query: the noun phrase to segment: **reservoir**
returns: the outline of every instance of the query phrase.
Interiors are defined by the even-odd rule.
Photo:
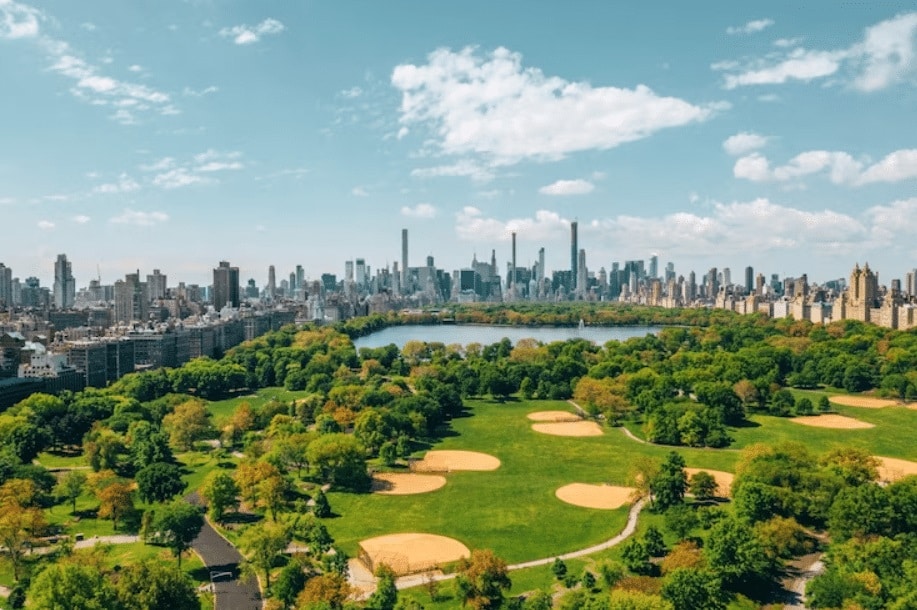
[[[658,326],[576,327],[536,327],[481,325],[405,325],[390,327],[369,335],[355,339],[354,344],[357,349],[382,347],[393,343],[401,349],[407,341],[437,342],[445,344],[457,344],[466,345],[473,343],[487,345],[499,342],[506,336],[514,345],[521,339],[531,338],[543,343],[579,338],[588,340],[599,345],[611,340],[623,341],[635,337],[643,337],[649,334],[656,334],[663,328]]]

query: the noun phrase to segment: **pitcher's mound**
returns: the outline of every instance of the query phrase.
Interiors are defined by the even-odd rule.
[[[875,456],[880,462],[878,468],[879,480],[883,482],[894,482],[910,475],[917,475],[917,462],[894,458]]]
[[[576,422],[581,420],[581,417],[571,412],[556,410],[544,411],[534,412],[527,415],[527,418],[532,421],[539,422]]]
[[[372,478],[372,491],[377,494],[388,495],[405,495],[427,493],[443,487],[446,483],[446,478],[438,475],[429,475],[402,473],[375,473]]]
[[[725,498],[731,497],[731,486],[734,478],[733,474],[728,472],[701,468],[684,468],[689,479],[695,474],[702,471],[709,473],[715,480],[717,484],[716,497]]]
[[[360,541],[360,558],[374,573],[380,564],[387,564],[398,576],[436,569],[442,565],[470,556],[470,551],[465,545],[454,539],[442,536],[422,533],[402,533],[382,536]]]
[[[887,399],[859,396],[831,396],[828,400],[832,403],[844,406],[860,407],[867,408],[880,408],[898,405],[897,401]]]
[[[567,503],[582,507],[608,510],[615,509],[630,503],[633,499],[636,491],[634,488],[608,485],[598,485],[578,483],[574,483],[558,488],[555,493],[557,498]]]
[[[862,429],[873,428],[874,424],[835,414],[822,414],[824,415],[795,417],[790,420],[795,423],[815,427],[838,429]]]
[[[433,450],[426,453],[423,459],[412,463],[412,470],[420,472],[478,471],[489,471],[498,469],[501,463],[498,458],[484,453],[470,451],[452,450]]]
[[[582,437],[599,436],[603,435],[603,431],[597,423],[590,421],[577,421],[573,422],[547,423],[537,423],[532,425],[532,429],[537,432],[552,435],[570,437]]]

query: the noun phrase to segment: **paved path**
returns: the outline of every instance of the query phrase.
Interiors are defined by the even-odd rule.
[[[808,607],[805,603],[805,587],[810,580],[824,572],[825,566],[822,560],[824,553],[814,553],[799,558],[790,564],[796,573],[782,582],[787,595],[787,600],[784,606],[784,610],[802,610]]]
[[[635,532],[639,515],[645,504],[645,499],[640,499],[630,509],[625,527],[619,534],[601,543],[582,549],[555,556],[509,565],[507,569],[511,571],[551,564],[558,558],[565,560],[586,556],[616,546],[628,538]],[[407,575],[396,580],[397,589],[405,589],[421,585],[430,580],[443,581],[456,578],[456,574],[430,573]]]
[[[240,567],[243,557],[235,547],[212,527],[208,520],[204,525],[198,536],[192,543],[192,548],[201,558],[205,565],[210,571],[214,586],[215,610],[261,610],[262,604],[259,585],[256,578],[240,579]],[[196,491],[185,498],[191,503],[200,506],[201,500]]]

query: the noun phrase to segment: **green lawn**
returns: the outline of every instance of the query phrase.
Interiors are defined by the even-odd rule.
[[[608,511],[581,508],[563,503],[554,496],[555,489],[570,482],[626,484],[630,465],[637,456],[663,457],[672,449],[645,445],[627,438],[620,429],[606,428],[602,437],[568,438],[534,433],[526,413],[542,410],[572,410],[567,403],[546,401],[495,403],[477,400],[469,403],[475,415],[453,421],[453,434],[436,445],[435,449],[465,449],[493,454],[502,460],[500,469],[490,472],[458,472],[447,474],[448,484],[436,492],[410,496],[334,493],[328,495],[334,512],[343,516],[325,521],[333,537],[350,554],[357,553],[359,540],[388,533],[419,531],[455,537],[471,548],[490,548],[510,563],[560,554],[594,544],[618,534],[626,520],[627,508]],[[697,449],[682,449],[688,465],[730,471],[738,454]]]
[[[223,422],[231,416],[240,403],[247,402],[253,410],[271,401],[289,402],[304,397],[310,393],[303,391],[293,391],[280,387],[261,388],[254,393],[220,401],[213,401],[208,403],[208,410],[212,417],[212,422],[216,428],[220,428]]]

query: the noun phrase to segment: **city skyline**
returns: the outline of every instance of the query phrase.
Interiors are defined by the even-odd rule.
[[[11,94],[0,99],[5,135],[0,144],[0,216],[5,227],[0,259],[20,279],[35,275],[51,286],[56,255],[66,253],[78,287],[100,275],[106,285],[138,269],[145,275],[158,268],[180,281],[208,285],[217,261],[228,260],[263,287],[271,264],[282,279],[299,264],[313,281],[324,272],[344,275],[344,261],[362,258],[375,270],[403,259],[398,236],[403,227],[411,233],[410,266],[419,266],[429,254],[443,270],[466,268],[472,257],[510,261],[514,231],[518,266],[530,267],[544,247],[547,269],[571,269],[570,223],[575,222],[590,272],[630,258],[675,261],[678,273],[730,266],[737,277],[745,267],[821,281],[845,276],[853,261],[868,261],[887,281],[915,268],[917,149],[908,131],[915,101],[917,14],[894,5],[850,4],[829,7],[780,2],[759,8],[720,2],[698,9],[674,3],[560,5],[512,2],[429,7],[403,4],[173,3],[150,14],[128,6],[112,12],[102,5],[0,0],[0,77]]]

